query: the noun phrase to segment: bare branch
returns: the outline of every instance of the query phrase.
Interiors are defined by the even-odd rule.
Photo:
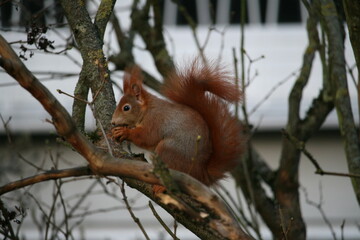
[[[95,24],[99,32],[101,40],[102,39],[103,39],[106,27],[110,18],[113,13],[113,10],[116,0],[107,1],[103,0],[102,0],[97,11],[94,24]]]
[[[187,10],[184,5],[181,4],[181,1],[177,0],[172,0],[177,6],[180,12],[184,17],[189,25],[193,35],[194,40],[198,50],[199,50],[199,54],[204,64],[207,65],[207,60],[204,53],[205,48],[210,37],[211,33],[214,28],[212,27],[208,28],[207,37],[206,35],[205,41],[203,45],[200,44],[200,41],[197,32],[197,24],[191,16]]]
[[[1,120],[6,133],[7,139],[7,140],[10,144],[12,141],[9,128],[8,126],[11,120],[11,117],[7,118],[9,119],[5,121],[1,114],[0,113],[0,118]],[[0,60],[1,62],[1,58]]]
[[[276,83],[260,101],[249,111],[248,115],[250,116],[256,112],[262,104],[266,102],[266,100],[268,100],[275,91],[277,89],[282,85],[284,84],[293,77],[295,76],[298,71],[297,69],[296,71],[295,71],[291,73],[283,79]]]
[[[340,131],[344,141],[344,147],[350,174],[360,174],[360,142],[352,111],[347,82],[344,51],[344,26],[340,21],[334,1],[330,0],[319,0],[321,7],[321,15],[324,25],[325,33],[328,39],[329,45],[328,52],[329,50],[329,57],[330,81],[333,91],[334,102],[339,122]],[[358,203],[360,203],[360,179],[357,178],[352,181],[354,191],[356,195]]]
[[[150,200],[149,202],[149,206],[153,214],[156,218],[158,221],[169,234],[174,240],[179,240],[179,238],[177,238],[175,233],[172,232],[156,211],[156,210]]]
[[[360,174],[342,173],[333,172],[325,171],[322,169],[318,162],[312,155],[305,147],[305,142],[302,142],[300,141],[295,137],[291,135],[287,132],[284,130],[282,130],[282,134],[299,150],[307,157],[314,166],[316,169],[315,173],[321,175],[328,175],[345,177],[356,178],[360,178]]]
[[[141,222],[139,218],[135,216],[134,211],[133,213],[132,208],[127,199],[127,197],[126,195],[124,182],[123,180],[121,184],[119,184],[115,181],[112,182],[114,182],[119,186],[123,197],[123,200],[125,204],[127,209],[131,216],[134,221],[138,226],[146,239],[148,240],[150,239]]]
[[[315,202],[309,199],[308,193],[304,187],[300,187],[303,191],[307,204],[308,204],[316,208],[320,213],[324,221],[328,227],[332,235],[334,240],[337,240],[336,234],[331,223],[326,215],[324,210],[322,206],[323,202],[322,184],[319,184],[319,188],[320,198],[318,203]]]
[[[166,43],[164,38],[163,33],[162,21],[158,20],[161,18],[159,8],[159,1],[155,1],[149,0],[146,1],[143,8],[138,8],[138,0],[135,0],[132,8],[132,12],[131,16],[132,22],[134,29],[139,33],[146,45],[146,49],[150,52],[155,62],[156,67],[165,80],[168,73],[173,71],[175,67],[173,61],[168,52],[166,48]],[[155,24],[153,28],[149,23],[148,20],[150,18],[149,13],[151,5],[154,9],[155,19]]]
[[[91,89],[93,96],[101,89],[101,91],[97,98],[99,100],[95,102],[96,113],[98,114],[96,121],[101,121],[101,123],[107,131],[111,128],[111,117],[115,107],[115,100],[106,60],[102,49],[103,47],[103,40],[99,34],[99,29],[97,25],[93,24],[91,19],[87,10],[80,2],[74,1],[68,1],[60,0],[61,4],[70,26],[73,32],[77,44],[83,60],[83,64],[79,79],[75,91],[75,96],[83,99],[87,99],[88,89]],[[76,108],[76,113],[80,115],[75,117],[79,121],[76,125],[81,127],[79,131],[83,130],[83,123],[85,115],[85,105],[74,100],[74,108]],[[105,14],[111,14],[111,11],[104,14],[104,19],[100,20],[100,15],[97,19],[101,22],[100,30],[103,31],[109,16]],[[113,2],[108,4],[106,0],[103,6],[111,10]],[[103,86],[102,78],[106,79],[105,85]]]
[[[94,175],[88,167],[76,167],[78,168],[74,168],[59,170],[52,170],[41,173],[34,176],[29,177],[13,182],[12,182],[0,187],[0,195],[28,186],[38,183],[50,180],[54,180],[63,178],[74,177],[83,176]]]

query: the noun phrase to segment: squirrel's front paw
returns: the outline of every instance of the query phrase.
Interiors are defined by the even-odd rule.
[[[111,130],[112,134],[112,137],[116,140],[121,142],[127,139],[128,138],[129,130],[127,127],[119,126],[120,127],[115,127]]]

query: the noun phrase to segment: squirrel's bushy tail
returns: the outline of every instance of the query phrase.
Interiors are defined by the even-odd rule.
[[[235,103],[241,100],[241,92],[236,87],[228,73],[214,64],[205,66],[199,63],[199,60],[195,60],[190,67],[169,76],[165,84],[163,91],[165,96],[174,101],[188,106],[200,113],[208,126],[212,142],[212,150],[211,157],[207,163],[206,179],[204,179],[206,184],[212,184],[217,180],[224,177],[224,173],[232,169],[236,164],[242,152],[242,129],[238,120],[233,116],[229,110],[228,103]]]

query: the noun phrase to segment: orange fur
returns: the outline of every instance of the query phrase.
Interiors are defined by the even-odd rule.
[[[190,68],[170,74],[163,89],[163,93],[170,101],[161,99],[147,92],[142,86],[142,78],[140,74],[140,70],[136,67],[127,72],[124,81],[124,95],[120,101],[114,113],[112,122],[115,126],[112,131],[113,137],[121,141],[126,139],[138,146],[155,152],[170,168],[187,173],[209,186],[224,177],[224,173],[232,169],[236,164],[242,152],[242,137],[240,122],[229,112],[228,102],[238,102],[241,97],[241,93],[231,81],[231,77],[224,71],[214,66],[203,66],[195,59]]]

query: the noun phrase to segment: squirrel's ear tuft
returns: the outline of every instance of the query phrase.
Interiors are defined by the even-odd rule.
[[[123,87],[124,93],[134,93],[134,86],[137,85],[139,89],[140,90],[142,86],[143,76],[142,76],[140,67],[136,65],[126,68],[125,73],[123,84]]]
[[[123,88],[124,94],[129,93],[130,89],[131,74],[130,76],[130,74],[126,69],[123,81]]]

